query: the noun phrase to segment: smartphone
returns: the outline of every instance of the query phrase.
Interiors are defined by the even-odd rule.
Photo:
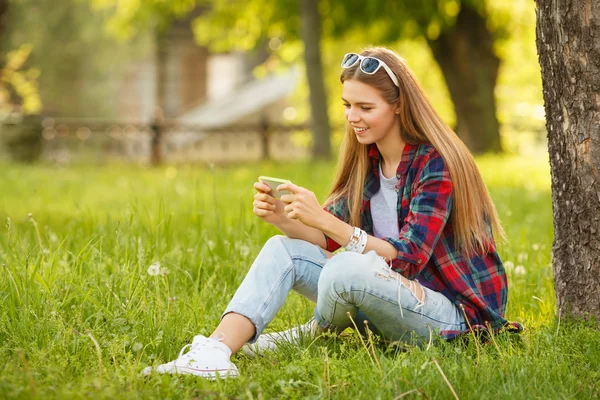
[[[271,194],[274,198],[279,199],[283,195],[291,193],[286,190],[278,191],[276,190],[279,185],[286,183],[291,183],[290,180],[281,179],[272,177],[265,176],[261,176],[257,179],[261,182],[268,185],[271,189]]]

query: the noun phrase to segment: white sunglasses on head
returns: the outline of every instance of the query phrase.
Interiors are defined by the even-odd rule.
[[[358,54],[354,53],[347,53],[344,57],[341,66],[344,69],[350,68],[359,62],[359,66],[361,71],[366,74],[374,75],[382,66],[390,78],[397,87],[399,87],[399,83],[397,77],[387,65],[382,61],[374,57],[368,56],[362,56]]]

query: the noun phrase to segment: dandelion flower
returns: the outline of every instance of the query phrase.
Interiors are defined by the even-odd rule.
[[[512,271],[514,268],[514,263],[511,261],[506,261],[504,264],[506,270],[508,271]]]
[[[515,275],[522,276],[523,276],[526,274],[526,270],[524,266],[522,265],[517,265],[514,271]]]
[[[142,350],[143,346],[143,344],[139,342],[137,342],[132,346],[132,350],[137,353],[138,352]]]
[[[214,250],[214,249],[216,245],[214,241],[210,240],[208,240],[207,244],[209,248],[211,251]]]
[[[148,275],[152,276],[156,276],[160,274],[161,274],[161,266],[160,262],[156,261],[150,265],[147,271]]]
[[[250,250],[248,246],[242,245],[242,247],[241,245],[239,249],[241,257],[246,257],[250,254]]]
[[[540,249],[540,245],[536,243],[532,245],[532,249],[535,251],[538,251]]]
[[[527,261],[528,257],[528,254],[524,252],[518,254],[517,259],[519,263],[523,263],[523,262]]]

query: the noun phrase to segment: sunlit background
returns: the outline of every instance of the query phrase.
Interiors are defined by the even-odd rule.
[[[12,0],[4,8],[0,28],[2,78],[0,82],[0,156],[3,160],[40,161],[62,164],[103,162],[114,160],[137,163],[235,163],[267,159],[306,159],[315,154],[314,127],[310,120],[315,111],[325,109],[333,157],[340,142],[343,122],[339,63],[344,54],[372,45],[385,45],[403,55],[441,116],[464,137],[473,152],[501,151],[524,154],[546,150],[540,71],[535,50],[535,4],[529,0],[487,1],[436,0],[404,5],[386,1],[360,2],[318,1],[320,31],[309,37],[302,31],[302,22],[313,17],[291,0],[213,1],[59,0]],[[326,107],[311,103],[307,71],[322,79]],[[321,47],[321,66],[307,68],[304,48],[313,48],[316,41]],[[499,137],[500,147],[489,143],[472,144],[465,135],[468,130],[474,136]],[[468,121],[468,115],[485,115],[491,124]],[[488,72],[490,63],[498,62],[497,77]],[[476,83],[474,91],[464,84],[472,80]],[[484,96],[493,92],[495,104]],[[456,87],[454,97],[448,88]],[[468,98],[470,104],[458,104]],[[493,115],[499,125],[494,127]]]

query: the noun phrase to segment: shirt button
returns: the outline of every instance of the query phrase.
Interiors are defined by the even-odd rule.
[[[418,263],[421,264],[422,262],[422,260],[420,259],[418,259]]]

